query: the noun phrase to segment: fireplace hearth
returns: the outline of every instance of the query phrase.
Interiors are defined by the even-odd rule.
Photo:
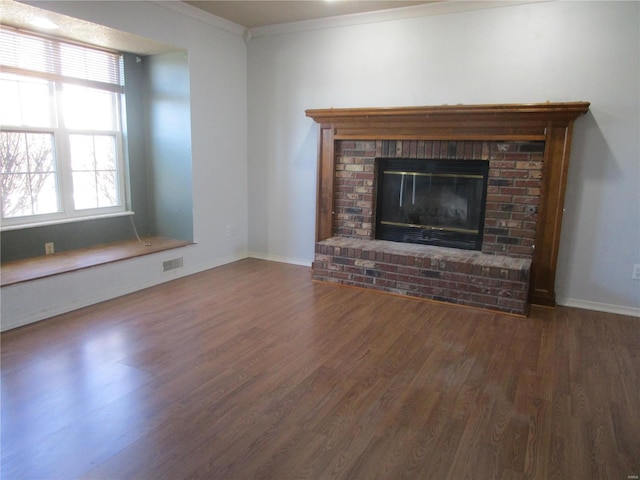
[[[403,158],[399,159],[379,158],[376,162],[377,192],[375,239],[474,250],[482,250],[482,245],[489,162],[480,160],[451,160]]]

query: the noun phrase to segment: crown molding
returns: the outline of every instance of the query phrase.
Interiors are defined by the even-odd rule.
[[[192,6],[181,1],[175,0],[165,1],[167,0],[147,0],[151,3],[168,9],[192,19],[220,29],[244,38],[251,35],[247,28]]]
[[[285,34],[324,29],[375,23],[421,17],[451,14],[469,11],[506,7],[526,4],[547,2],[552,0],[519,0],[457,1],[446,0],[427,4],[379,11],[351,14],[306,21],[294,22],[253,28],[249,30],[251,38]]]

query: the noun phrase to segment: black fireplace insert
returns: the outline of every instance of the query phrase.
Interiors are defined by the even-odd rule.
[[[375,238],[400,242],[442,246],[472,250],[481,250],[482,244],[489,162],[480,160],[376,159],[377,190]]]

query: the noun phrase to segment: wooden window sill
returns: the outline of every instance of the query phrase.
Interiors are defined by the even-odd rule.
[[[3,263],[0,272],[0,286],[7,286],[38,279],[44,278],[136,257],[182,247],[193,243],[184,241],[161,237],[146,237],[141,240],[150,246],[141,244],[135,239],[49,255]]]

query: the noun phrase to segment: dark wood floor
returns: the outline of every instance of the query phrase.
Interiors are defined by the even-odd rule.
[[[185,479],[292,479],[296,478],[407,479],[629,479],[640,474],[640,319],[567,308],[533,308],[529,319],[436,304],[343,287],[311,283],[308,268],[254,260],[245,260],[2,334],[2,479]]]

